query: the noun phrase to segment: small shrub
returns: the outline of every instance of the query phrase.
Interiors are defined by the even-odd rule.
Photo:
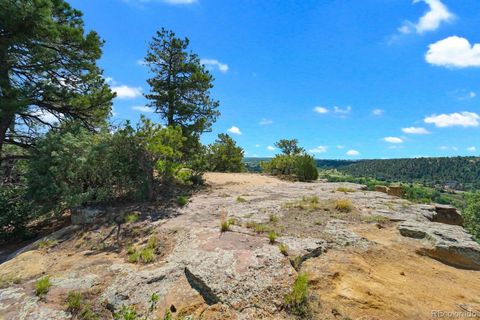
[[[295,174],[299,181],[312,181],[317,180],[319,175],[315,160],[312,156],[305,154],[304,155],[296,156],[295,161]]]
[[[39,240],[38,247],[40,249],[48,249],[53,247],[58,244],[58,241],[54,239],[45,239],[40,241]]]
[[[155,253],[154,249],[147,247],[146,247],[141,250],[140,250],[139,254],[140,260],[144,263],[151,263],[155,261]]]
[[[117,320],[137,320],[138,317],[136,309],[132,306],[125,306],[123,305],[119,312],[114,314],[114,319]]]
[[[82,293],[72,291],[68,293],[67,302],[67,306],[68,306],[67,310],[73,314],[76,314],[81,310],[82,306]]]
[[[172,320],[172,315],[170,311],[170,310],[167,309],[163,318],[163,320]]]
[[[336,189],[336,191],[345,193],[349,193],[356,192],[356,190],[350,188],[344,187],[340,187]]]
[[[188,204],[188,197],[183,195],[182,196],[178,196],[176,200],[177,204],[182,207]]]
[[[269,219],[269,221],[273,223],[277,223],[278,221],[279,220],[277,216],[273,214],[270,214]]]
[[[268,226],[267,226],[263,224],[255,224],[254,228],[255,232],[259,233],[263,233],[268,231],[269,230]]]
[[[230,231],[230,225],[228,220],[226,220],[222,219],[220,223],[220,230],[222,233],[225,232]]]
[[[346,199],[339,199],[335,201],[335,209],[342,212],[349,212],[353,210],[353,205],[350,200]]]
[[[85,304],[81,309],[81,310],[78,314],[78,319],[83,320],[98,320],[100,319],[95,313],[92,309],[91,305],[89,304]]]
[[[282,244],[279,244],[279,249],[282,255],[283,254],[284,256],[288,256],[288,249],[287,245],[283,244],[285,243],[280,243]]]
[[[236,199],[236,202],[240,203],[244,203],[248,201],[244,198],[240,196],[239,195]]]
[[[296,315],[301,316],[305,316],[309,313],[308,298],[308,278],[307,274],[303,273],[298,275],[293,285],[292,290],[285,298],[285,306],[287,310]]]
[[[233,218],[230,218],[227,220],[229,225],[231,226],[232,225],[237,225],[238,223],[237,219]]]
[[[147,248],[154,250],[156,250],[156,249],[158,245],[158,238],[155,236],[151,236],[148,241],[146,245]]]
[[[480,192],[474,192],[468,193],[465,195],[467,204],[463,212],[463,216],[465,221],[464,224],[465,229],[471,234],[472,234],[476,241],[480,243]]]
[[[295,256],[297,257],[290,258],[290,262],[293,268],[298,271],[300,268],[302,261],[302,260],[301,256]]]
[[[125,216],[125,222],[128,223],[134,223],[138,221],[139,219],[139,215],[136,213],[130,213]]]
[[[136,263],[139,262],[140,258],[140,256],[139,252],[135,250],[135,251],[130,254],[129,254],[128,258],[128,262],[132,263]]]
[[[49,276],[45,276],[41,278],[35,283],[35,294],[40,297],[42,297],[47,294],[51,286],[50,278]]]
[[[270,244],[274,244],[276,240],[277,236],[276,232],[272,230],[272,231],[269,232],[268,236]]]

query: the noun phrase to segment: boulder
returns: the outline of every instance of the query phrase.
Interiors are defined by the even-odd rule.
[[[101,209],[93,207],[82,207],[80,208],[73,208],[71,211],[71,221],[72,225],[89,225],[95,223],[95,222],[99,217],[105,213],[105,211]]]
[[[403,197],[405,192],[402,186],[390,186],[389,188],[388,186],[387,194],[398,197]]]
[[[388,189],[390,189],[386,186],[377,185],[376,187],[375,185],[375,191],[384,193],[388,193]]]
[[[442,205],[438,204],[436,205],[435,206],[435,213],[433,216],[431,221],[436,222],[454,225],[458,225],[462,226],[464,221],[462,216],[457,210],[455,207],[447,205]]]
[[[473,237],[465,231],[462,227],[454,225],[432,222],[404,221],[397,227],[402,236],[425,240],[426,246],[419,251],[419,252],[450,265],[461,268],[477,270],[480,270],[480,244],[473,240]]]

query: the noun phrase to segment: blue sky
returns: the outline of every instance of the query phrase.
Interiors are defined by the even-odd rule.
[[[221,102],[221,114],[212,131],[201,138],[206,143],[213,141],[218,133],[229,132],[246,151],[247,156],[272,156],[279,151],[271,147],[280,138],[297,138],[303,146],[318,158],[387,158],[433,156],[478,155],[480,147],[480,1],[476,0],[361,0],[323,1],[241,0],[74,0],[69,3],[83,11],[87,29],[96,30],[106,42],[100,65],[118,96],[115,100],[113,121],[118,122],[128,119],[137,121],[146,102],[141,93],[149,92],[146,80],[149,76],[147,68],[141,64],[151,37],[163,26],[191,40],[191,49],[199,55],[215,76],[215,85],[211,95]],[[156,114],[146,113],[152,119],[160,121]]]

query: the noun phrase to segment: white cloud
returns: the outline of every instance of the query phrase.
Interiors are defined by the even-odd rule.
[[[346,155],[351,156],[356,156],[360,155],[360,152],[356,150],[352,149],[350,151],[349,149],[346,153]]]
[[[267,149],[268,150],[270,151],[274,151],[276,148],[272,146],[268,146]]]
[[[146,113],[153,113],[154,111],[154,109],[150,107],[146,106],[132,106],[132,109],[138,111]]]
[[[327,108],[319,106],[318,106],[314,108],[314,111],[320,114],[324,114],[329,112],[329,110]]]
[[[350,113],[352,108],[350,107],[352,106],[348,106],[345,108],[341,108],[337,106],[334,107],[334,112],[339,114],[343,114],[344,115]]]
[[[403,140],[401,138],[397,137],[385,137],[383,140],[389,143],[398,144],[403,143]]]
[[[425,56],[426,61],[430,64],[452,68],[480,67],[480,43],[475,44],[471,44],[467,39],[456,36],[452,36],[429,45],[429,49]]]
[[[436,115],[432,115],[424,119],[424,123],[433,124],[437,127],[449,127],[453,126],[472,127],[478,127],[479,123],[480,116],[478,114],[471,112],[459,112],[461,113],[444,114]]]
[[[345,147],[342,145],[337,145],[337,147],[336,145],[337,149],[342,149]]]
[[[255,147],[257,147],[257,148],[261,146],[260,144],[256,144]]]
[[[111,88],[117,95],[118,98],[123,99],[130,99],[139,97],[143,94],[141,92],[142,88],[140,87],[130,87],[126,85],[123,85],[119,86],[115,86]]]
[[[404,22],[404,24],[397,30],[401,33],[406,34],[415,31],[419,34],[421,34],[427,31],[433,31],[439,28],[440,24],[444,22],[451,22],[455,19],[455,15],[451,13],[445,5],[439,0],[414,0],[413,3],[417,3],[421,1],[425,2],[429,7],[429,11],[422,16],[417,23],[413,23],[409,21]]]
[[[327,152],[327,147],[325,146],[319,146],[309,150],[309,152],[314,153],[323,153]]]
[[[407,134],[429,134],[430,132],[426,129],[422,127],[405,127],[407,128],[402,128],[402,131]]]
[[[475,146],[470,146],[472,147],[468,147],[467,150],[467,151],[472,152],[476,152],[476,150],[477,150]]]
[[[472,91],[468,93],[468,97],[470,98],[474,98],[478,95],[474,92]]]
[[[269,119],[264,118],[258,123],[261,125],[269,125],[273,123],[273,120],[269,120]]]
[[[382,109],[377,109],[379,108],[372,110],[372,114],[376,116],[381,116],[384,112],[384,110]]]
[[[44,110],[39,109],[33,112],[32,111],[32,115],[39,118],[41,121],[46,123],[52,125],[59,122],[59,118],[53,114],[49,112]]]
[[[227,130],[229,132],[233,134],[239,135],[243,134],[242,133],[238,127],[234,126],[233,126]]]
[[[139,59],[135,62],[139,65],[143,65],[142,66],[146,65],[146,61],[142,59]]]
[[[215,68],[219,70],[220,72],[224,73],[228,72],[229,68],[230,67],[226,64],[222,63],[215,59],[201,59],[200,63],[204,65],[208,68],[211,69]]]
[[[438,148],[445,151],[448,150],[458,151],[458,147],[454,146],[453,147],[447,146],[441,146]]]

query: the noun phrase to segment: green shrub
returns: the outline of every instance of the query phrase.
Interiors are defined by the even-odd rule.
[[[146,247],[146,248],[141,249],[139,253],[140,259],[143,263],[151,263],[155,261],[155,250],[151,248]]]
[[[269,217],[269,221],[275,224],[276,223],[279,221],[278,216],[277,216],[274,214],[270,214]]]
[[[47,239],[49,238],[42,240],[39,241],[38,246],[39,249],[48,249],[53,247],[58,244],[58,240],[52,239]]]
[[[76,314],[81,310],[83,302],[82,293],[72,291],[68,293],[67,300],[67,306],[68,306],[67,310],[73,314]]]
[[[237,146],[235,141],[227,134],[219,134],[217,140],[212,144],[208,146],[207,160],[209,164],[211,171],[222,172],[241,172],[245,171],[245,165],[243,161],[244,153],[243,149]]]
[[[296,315],[301,316],[305,316],[309,313],[308,298],[309,291],[308,284],[308,276],[304,273],[300,273],[297,277],[294,283],[291,291],[285,298],[285,306],[287,310]]]
[[[466,201],[466,206],[463,212],[464,221],[464,225],[465,229],[469,231],[480,244],[480,191],[476,192],[470,192],[465,195]]]
[[[220,223],[220,229],[221,233],[226,232],[230,230],[230,224],[228,220],[222,219]]]
[[[279,244],[279,249],[282,255],[283,254],[284,256],[288,256],[288,249],[287,245],[283,244],[285,243],[280,243],[282,244]]]
[[[139,215],[137,213],[133,212],[134,213],[130,213],[125,216],[125,222],[128,223],[134,223],[138,221],[139,219]]]
[[[42,297],[47,294],[51,286],[50,278],[49,276],[45,276],[41,278],[35,283],[35,294],[40,297]]]
[[[2,241],[25,236],[27,232],[26,225],[31,219],[35,217],[35,209],[30,202],[26,199],[25,194],[26,190],[22,187],[9,185],[2,185],[0,189],[0,241]]]
[[[135,250],[135,251],[129,254],[128,257],[128,262],[132,263],[136,263],[139,262],[140,258],[140,256],[139,252]]]
[[[268,236],[270,244],[274,244],[276,240],[277,236],[276,232],[272,230],[272,231],[269,232]]]
[[[152,236],[151,236],[147,242],[146,247],[150,249],[156,250],[156,249],[158,245],[158,238],[154,235]]]
[[[295,174],[298,180],[303,181],[313,181],[318,179],[318,171],[315,160],[312,156],[305,154],[304,155],[296,156],[295,161]]]
[[[178,196],[176,200],[177,204],[182,207],[186,205],[187,205],[188,201],[188,197],[183,195],[182,196]]]
[[[132,306],[127,306],[123,305],[120,310],[119,312],[114,314],[114,319],[117,320],[138,320],[138,315],[136,309]]]

